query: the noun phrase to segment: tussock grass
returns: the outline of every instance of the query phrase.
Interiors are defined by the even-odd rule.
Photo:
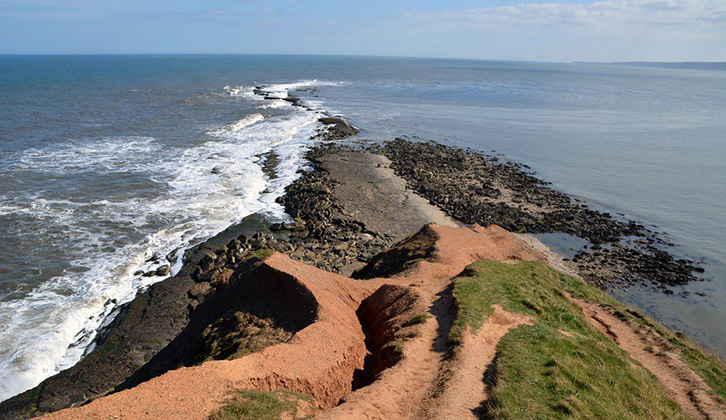
[[[510,331],[498,344],[494,372],[495,383],[487,404],[479,410],[481,417],[491,419],[686,419],[678,406],[666,396],[661,386],[651,373],[631,361],[630,357],[602,332],[590,326],[579,307],[568,300],[563,291],[577,298],[605,304],[626,313],[627,309],[605,293],[572,277],[560,273],[539,262],[523,262],[508,264],[483,260],[470,265],[465,273],[457,279],[454,289],[458,315],[450,334],[450,342],[457,345],[465,328],[479,329],[493,310],[492,305],[499,304],[507,311],[529,315],[533,325],[522,325]]]
[[[413,316],[410,320],[405,323],[405,327],[406,326],[416,325],[424,323],[430,318],[431,318],[431,315],[423,313],[424,314],[418,314]]]
[[[270,257],[274,252],[274,250],[269,248],[264,248],[254,252],[247,257],[247,259],[252,259],[258,261],[263,261]]]
[[[304,394],[300,394],[285,390],[280,390],[272,392],[267,392],[256,390],[239,389],[234,391],[231,398],[221,407],[216,410],[208,419],[213,420],[280,420],[284,414],[286,419],[301,420],[310,418],[313,416],[298,417],[298,407],[301,402],[313,403],[312,397]]]

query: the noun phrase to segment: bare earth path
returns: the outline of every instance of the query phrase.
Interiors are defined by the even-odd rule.
[[[472,262],[485,258],[502,260],[543,259],[542,255],[517,239],[511,234],[496,226],[488,227],[460,228],[428,226],[438,238],[435,262],[422,261],[405,277],[389,279],[353,280],[296,262],[281,254],[274,254],[264,262],[271,269],[289,276],[311,291],[320,305],[318,321],[298,333],[291,342],[272,346],[264,350],[233,361],[210,361],[198,366],[173,370],[133,388],[96,400],[85,406],[60,411],[46,416],[53,419],[104,419],[115,416],[126,419],[205,419],[224,399],[231,387],[271,390],[282,388],[313,395],[319,407],[331,409],[321,413],[318,418],[355,419],[399,419],[416,418],[416,412],[429,396],[444,354],[440,341],[440,330],[436,317],[422,324],[418,337],[406,343],[403,360],[384,372],[373,384],[350,393],[353,370],[362,368],[365,353],[364,338],[355,311],[361,301],[384,283],[411,285],[427,301],[432,313],[438,295],[448,286],[450,279]],[[344,395],[345,403],[335,406]]]
[[[679,405],[690,418],[704,420],[726,420],[726,404],[717,396],[713,395],[709,386],[689,367],[676,355],[663,348],[659,341],[649,339],[641,332],[636,331],[636,327],[622,320],[614,315],[606,308],[594,303],[569,298],[581,307],[591,323],[609,336],[636,361],[656,376],[665,389],[667,395]]]
[[[431,410],[430,419],[478,419],[477,410],[488,398],[488,386],[483,378],[495,359],[497,344],[511,329],[528,322],[528,317],[521,314],[510,313],[502,309],[499,305],[495,305],[493,313],[478,332],[474,335],[468,328],[464,333],[462,343],[452,375],[442,396],[437,399],[435,409]]]

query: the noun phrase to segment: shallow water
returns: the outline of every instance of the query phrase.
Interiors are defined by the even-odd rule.
[[[344,115],[363,130],[361,137],[377,140],[406,135],[497,153],[527,164],[556,187],[601,207],[653,225],[668,233],[681,254],[704,259],[708,281],[685,286],[669,296],[642,289],[621,296],[672,327],[682,330],[726,356],[726,266],[724,262],[726,179],[726,72],[717,72],[575,65],[442,60],[261,56],[0,56],[0,325],[0,378],[0,401],[75,363],[106,313],[148,283],[162,278],[143,278],[133,273],[158,267],[169,252],[202,240],[257,210],[284,218],[282,210],[274,201],[304,165],[302,157],[318,125],[316,113],[305,112],[282,101],[264,101],[250,92],[256,83],[273,84],[282,97],[286,91],[315,86],[316,92],[297,92],[313,107]],[[279,178],[270,180],[261,169],[262,154],[272,151],[280,155]],[[156,253],[161,262],[146,261]]]

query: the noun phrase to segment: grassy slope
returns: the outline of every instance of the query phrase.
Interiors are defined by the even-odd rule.
[[[684,417],[677,405],[667,398],[654,376],[642,367],[632,364],[628,355],[603,333],[590,326],[579,307],[567,299],[562,292],[566,291],[574,297],[610,306],[617,314],[656,330],[676,348],[681,350],[684,358],[721,396],[725,386],[726,372],[722,363],[701,351],[694,345],[619,303],[607,294],[572,277],[564,275],[539,262],[521,262],[517,264],[507,264],[490,261],[480,261],[469,266],[465,275],[457,280],[454,291],[459,313],[451,332],[450,341],[456,345],[467,325],[476,331],[492,311],[491,305],[499,303],[506,311],[528,314],[534,325],[523,325],[511,331],[499,342],[495,374],[497,385],[491,394],[485,416],[489,418],[552,418],[675,419]]]
[[[301,402],[307,402],[310,406],[314,405],[312,397],[305,395],[283,390],[272,392],[240,389],[233,392],[232,397],[221,407],[210,416],[210,420],[277,420],[283,417],[293,420],[298,419],[302,420],[312,418],[312,416],[299,417],[298,412],[298,407]]]

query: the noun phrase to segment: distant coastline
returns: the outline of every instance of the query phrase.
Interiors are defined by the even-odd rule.
[[[587,64],[610,65],[658,68],[683,69],[702,70],[707,70],[726,71],[726,62],[642,62],[638,61],[628,62],[587,62],[573,61],[573,64]]]

